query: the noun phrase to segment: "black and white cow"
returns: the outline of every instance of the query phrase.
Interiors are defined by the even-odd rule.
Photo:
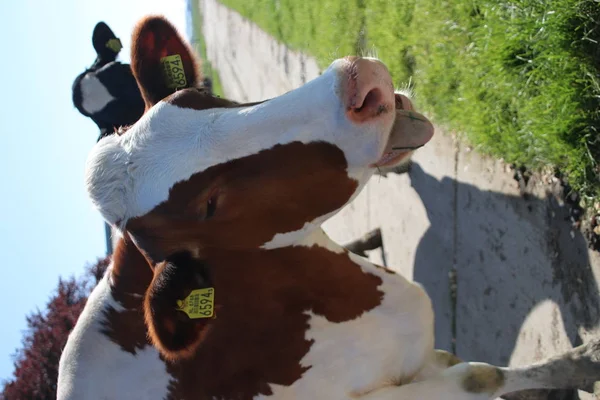
[[[97,57],[92,66],[76,77],[72,89],[73,103],[80,113],[92,119],[100,130],[99,140],[108,135],[112,134],[119,127],[133,124],[141,117],[144,111],[144,102],[130,66],[116,60],[122,46],[120,41],[106,23],[98,22],[93,31],[92,41]]]

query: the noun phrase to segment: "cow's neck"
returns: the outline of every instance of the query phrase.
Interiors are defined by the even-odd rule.
[[[325,307],[331,304],[340,314],[323,312],[324,316],[331,320],[342,320],[353,318],[378,304],[382,295],[378,288],[382,279],[367,271],[350,256],[346,250],[328,238],[322,230],[318,229],[302,242],[295,245],[266,250],[262,249],[244,251],[206,250],[206,265],[211,270],[212,282],[216,288],[215,303],[222,306],[222,317],[231,319],[246,318],[244,309],[258,297],[274,302],[266,304],[284,304],[289,301],[295,304],[305,303],[303,310],[315,308],[315,303]],[[350,304],[344,303],[358,292],[363,293],[364,304]],[[259,304],[255,311],[261,314],[260,308]],[[243,315],[235,314],[241,311]]]
[[[299,245],[310,247],[314,245],[320,246],[330,250],[336,253],[341,253],[346,251],[342,246],[335,242],[325,233],[323,229],[320,226],[312,232],[305,238],[301,241],[300,241]]]
[[[125,352],[135,354],[140,350],[150,345],[147,335],[143,315],[143,306],[144,294],[152,279],[152,271],[149,264],[133,243],[126,232],[123,237],[119,239],[113,254],[112,265],[107,277],[112,299],[120,305],[117,306],[110,300],[103,311],[104,316],[103,325],[101,332],[120,347]]]
[[[337,323],[352,321],[381,304],[383,297],[381,276],[366,271],[343,249],[328,239],[324,233],[317,231],[316,236],[295,245],[272,249],[236,250],[213,249],[205,251],[206,264],[211,270],[216,316],[210,323],[211,328],[191,358],[178,363],[168,364],[167,369],[174,378],[170,398],[239,398],[242,392],[245,398],[271,394],[269,385],[275,382],[281,385],[292,385],[309,369],[301,363],[313,344],[310,331],[313,317],[322,324],[326,321]]]
[[[141,307],[143,297],[153,277],[151,268],[148,262],[129,237],[128,233],[124,233],[123,237],[118,240],[113,256],[113,264],[110,282],[112,292],[115,299],[127,308],[134,308]]]
[[[114,298],[128,308],[137,308],[141,306],[144,295],[152,280],[152,270],[148,261],[139,250],[126,232],[116,245],[113,257],[113,265],[111,273],[110,285]],[[304,253],[303,249],[307,250],[314,246],[328,250],[327,252],[312,252],[311,263],[318,262],[319,258],[327,259],[330,252],[339,254],[346,253],[344,248],[329,238],[320,227],[294,246],[273,249],[279,256],[274,258],[286,263],[293,260],[296,256]],[[224,258],[229,259],[239,257],[243,258],[247,256],[237,252],[233,252]],[[315,266],[293,262],[294,268],[312,268]],[[265,256],[265,250],[258,250],[262,255],[259,259]],[[222,258],[224,252],[218,252],[217,258]],[[345,262],[352,263],[345,255],[344,258]],[[261,272],[258,265],[258,270],[251,272],[255,274]],[[271,263],[273,259],[267,256]],[[267,254],[272,252],[267,250]]]

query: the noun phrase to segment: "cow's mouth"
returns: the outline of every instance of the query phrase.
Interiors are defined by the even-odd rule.
[[[434,131],[432,123],[423,115],[414,111],[410,102],[407,98],[399,94],[396,94],[396,117],[384,151],[382,157],[371,167],[387,167],[394,166],[400,163],[415,150],[425,145],[432,138]]]

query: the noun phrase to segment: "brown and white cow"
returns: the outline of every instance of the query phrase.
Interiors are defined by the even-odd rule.
[[[179,54],[187,87],[197,85],[193,56],[166,20],[154,17],[143,20],[133,33],[132,66],[146,103],[146,114],[123,134],[110,136],[96,144],[87,162],[87,190],[105,219],[123,232],[110,268],[91,296],[62,354],[57,399],[391,399],[489,399],[508,392],[529,388],[574,387],[588,389],[600,375],[598,343],[590,344],[548,362],[521,369],[502,368],[482,363],[463,363],[448,353],[433,350],[433,315],[429,297],[419,285],[351,253],[329,239],[320,226],[357,195],[377,167],[395,165],[407,151],[429,142],[434,128],[424,116],[407,109],[406,99],[395,94],[387,68],[375,59],[349,57],[335,61],[321,76],[295,91],[259,104],[239,105],[192,88],[175,91],[166,84],[161,58]],[[182,301],[197,289],[213,290],[213,317],[192,319],[182,310]]]

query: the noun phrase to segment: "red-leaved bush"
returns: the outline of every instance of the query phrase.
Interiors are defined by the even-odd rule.
[[[65,280],[59,279],[57,290],[53,293],[44,310],[35,312],[27,317],[27,329],[22,340],[22,348],[18,349],[14,358],[14,370],[12,378],[4,382],[0,398],[8,400],[48,400],[56,398],[56,386],[58,374],[58,365],[61,353],[70,332],[73,328],[84,306],[91,289],[101,278],[109,263],[109,257],[99,260],[86,270],[85,276],[79,279],[73,278]]]

